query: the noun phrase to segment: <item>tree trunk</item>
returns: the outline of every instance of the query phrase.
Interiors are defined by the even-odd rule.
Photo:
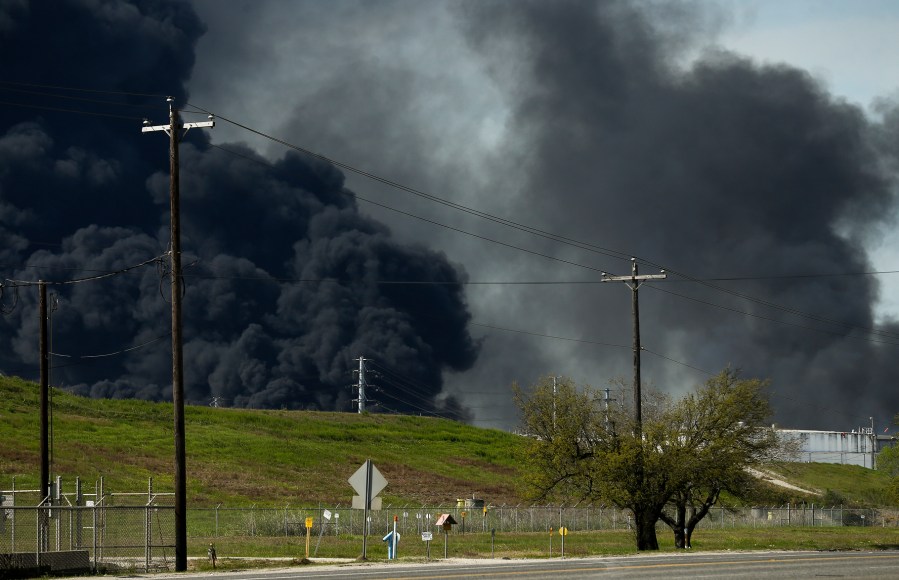
[[[637,549],[641,551],[648,550],[659,550],[655,526],[658,518],[653,516],[650,509],[644,509],[642,510],[634,510],[635,527],[635,531],[637,543]]]
[[[669,516],[666,512],[662,511],[660,517],[671,529],[674,535],[674,543],[676,549],[684,549],[686,546],[686,534],[685,530],[686,516],[686,506],[676,498],[674,501],[674,517]]]
[[[684,549],[686,546],[685,533],[686,507],[685,503],[679,502],[676,506],[676,515],[674,531],[675,549]]]
[[[698,511],[695,511],[686,523],[686,527],[685,548],[691,548],[691,539],[693,531],[698,524],[708,513],[711,507],[716,503],[721,491],[717,486],[711,490],[700,507]]]

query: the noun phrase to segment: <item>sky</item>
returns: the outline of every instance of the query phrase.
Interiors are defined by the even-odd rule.
[[[628,274],[634,257],[643,275],[665,269],[669,278],[640,287],[642,374],[648,388],[681,395],[727,366],[770,380],[775,422],[786,427],[843,430],[876,425],[881,432],[899,410],[897,344],[899,337],[899,275],[878,273],[899,270],[896,204],[899,151],[899,66],[892,60],[899,9],[891,2],[714,1],[674,2],[348,1],[213,1],[68,0],[0,3],[0,37],[10,60],[0,90],[0,238],[5,239],[4,335],[0,371],[34,378],[37,346],[34,290],[8,280],[64,280],[123,269],[164,254],[167,238],[167,142],[137,132],[140,117],[165,122],[165,95],[174,95],[187,120],[218,116],[214,130],[191,132],[182,145],[183,244],[188,262],[185,313],[186,389],[191,403],[352,411],[354,358],[371,358],[376,409],[426,414],[438,412],[484,426],[513,429],[517,420],[509,386],[556,374],[629,399],[632,367],[631,292],[621,283],[601,283],[602,273]],[[54,319],[54,382],[77,393],[162,400],[170,398],[164,260],[155,268],[136,268],[101,281],[54,286],[61,298]]]

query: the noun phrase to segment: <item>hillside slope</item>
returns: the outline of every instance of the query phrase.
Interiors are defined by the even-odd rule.
[[[474,495],[497,504],[522,502],[515,487],[519,472],[514,459],[515,451],[523,442],[520,437],[497,430],[481,429],[442,419],[406,416],[311,412],[247,410],[187,406],[185,413],[189,501],[194,505],[307,505],[349,503],[354,492],[346,480],[369,457],[390,483],[381,495],[386,503],[446,503]],[[76,475],[88,486],[103,475],[105,489],[121,492],[146,490],[148,476],[160,492],[172,490],[173,452],[172,404],[129,400],[87,399],[52,390],[52,476],[61,475],[70,486]],[[0,376],[0,489],[8,489],[13,475],[18,488],[36,487],[40,469],[39,396],[37,384]]]
[[[409,416],[232,409],[186,406],[186,435],[189,502],[194,506],[263,506],[348,504],[354,492],[346,480],[369,457],[390,483],[381,495],[387,504],[448,504],[475,495],[494,505],[528,503],[517,486],[524,466],[515,462],[526,442],[523,438],[501,431],[476,428],[448,420]],[[90,488],[102,475],[107,492],[144,492],[151,476],[158,491],[172,491],[173,455],[172,404],[129,400],[87,399],[52,390],[53,455],[52,476],[61,475],[68,491],[76,475]],[[793,464],[770,465],[764,470],[793,485],[817,493],[807,494],[774,486],[754,502],[767,505],[797,503],[881,505],[888,477],[882,473],[849,465]],[[38,385],[15,378],[0,377],[0,489],[9,489],[14,475],[17,488],[36,488],[40,466]]]

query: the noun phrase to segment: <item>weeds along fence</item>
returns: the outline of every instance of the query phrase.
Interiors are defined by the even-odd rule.
[[[230,538],[297,536],[306,535],[306,518],[313,518],[312,536],[318,536],[315,546],[324,538],[342,542],[361,536],[366,526],[370,537],[379,537],[391,530],[396,516],[397,531],[407,538],[413,538],[426,531],[436,532],[435,521],[442,514],[451,514],[458,523],[448,534],[471,534],[489,538],[494,534],[540,532],[565,526],[570,532],[631,529],[632,519],[626,511],[599,506],[488,506],[487,510],[466,510],[457,506],[415,506],[403,505],[370,512],[369,519],[364,519],[363,512],[346,507],[292,508],[231,507],[189,508],[187,513],[189,553],[196,557],[205,554],[205,545]],[[8,568],[87,569],[110,572],[122,569],[149,571],[174,568],[175,519],[171,496],[150,496],[139,506],[136,497],[129,498],[130,505],[114,505],[107,495],[89,505],[16,506],[4,505],[0,510],[0,573]],[[899,527],[899,513],[895,510],[849,509],[838,506],[822,507],[808,505],[741,508],[715,507],[699,524],[698,529],[833,526]],[[668,529],[660,521],[660,533]]]
[[[293,508],[288,505],[282,508],[235,507],[195,508],[188,510],[188,531],[191,536],[204,538],[298,536],[306,534],[305,519],[313,518],[312,535],[362,535],[365,526],[370,535],[385,534],[392,529],[395,516],[397,521],[397,531],[403,534],[418,534],[435,529],[435,520],[442,514],[451,514],[457,523],[450,533],[505,532],[542,532],[563,527],[571,531],[626,530],[632,527],[632,517],[628,511],[605,507],[515,506],[491,506],[486,509],[467,510],[456,506],[386,506],[381,510],[369,512],[368,520],[364,519],[364,511],[345,507]],[[714,507],[700,523],[697,529],[782,527],[786,526],[807,527],[860,526],[899,527],[899,513],[895,510],[851,509],[840,506],[787,506],[741,508]],[[660,529],[667,526],[659,522]]]

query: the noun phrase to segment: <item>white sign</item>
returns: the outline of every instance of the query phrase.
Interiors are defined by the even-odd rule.
[[[366,465],[365,463],[347,480],[358,495],[364,497],[366,493]],[[379,494],[387,485],[387,481],[377,468],[372,463],[371,468],[371,494],[369,499],[373,498]]]
[[[432,541],[433,537],[433,536],[432,532],[423,532],[421,537],[423,541]]]
[[[354,509],[365,509],[365,502],[362,496],[355,495],[352,499],[352,503],[351,507]],[[371,498],[370,509],[377,511],[382,510],[382,498],[378,497]]]
[[[332,515],[330,511],[326,509],[326,510],[323,511],[323,516],[325,520],[330,521]]]

